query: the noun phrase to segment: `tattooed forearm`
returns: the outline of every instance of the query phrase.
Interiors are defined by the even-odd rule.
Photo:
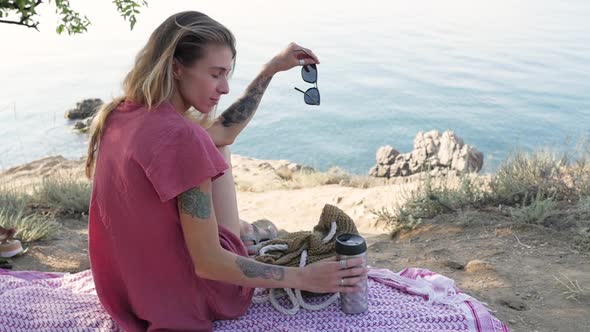
[[[251,278],[260,277],[264,279],[272,279],[280,281],[284,279],[285,273],[285,268],[281,266],[274,266],[261,263],[242,257],[237,257],[236,263],[246,277]]]
[[[255,81],[251,83],[245,94],[227,109],[221,116],[223,120],[221,124],[225,127],[229,127],[235,124],[240,124],[249,119],[257,108],[266,89],[271,81],[271,77],[260,76]]]
[[[203,219],[209,218],[211,214],[211,202],[210,193],[205,193],[200,191],[199,187],[196,187],[181,194],[178,198],[178,203],[180,207],[181,211],[194,217],[197,217]]]

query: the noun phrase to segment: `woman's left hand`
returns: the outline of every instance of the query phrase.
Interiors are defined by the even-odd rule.
[[[312,64],[319,64],[320,62],[316,55],[310,50],[292,42],[269,62],[266,64],[266,68],[273,75],[278,72],[288,70],[294,67]]]

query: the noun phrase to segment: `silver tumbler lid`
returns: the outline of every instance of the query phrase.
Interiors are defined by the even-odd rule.
[[[335,247],[336,253],[341,255],[352,256],[361,254],[367,251],[367,247],[364,238],[359,235],[346,233],[340,235],[336,238]]]

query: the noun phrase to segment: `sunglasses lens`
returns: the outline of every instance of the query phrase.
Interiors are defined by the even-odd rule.
[[[306,104],[313,105],[320,105],[320,97],[319,90],[316,88],[310,88],[305,92],[304,96],[304,100]]]
[[[311,65],[307,65],[303,66],[301,71],[303,80],[306,82],[311,83],[315,83],[317,80],[317,69],[315,64],[309,64]]]

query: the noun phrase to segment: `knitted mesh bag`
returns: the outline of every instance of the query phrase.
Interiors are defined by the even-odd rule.
[[[261,254],[255,257],[257,261],[269,264],[294,267],[300,266],[301,255],[304,250],[307,250],[307,260],[305,266],[329,257],[335,256],[335,240],[338,235],[346,233],[358,234],[358,231],[352,219],[338,207],[326,203],[321,213],[318,224],[314,227],[312,231],[302,231],[284,234],[270,241],[265,242],[265,246],[284,245],[288,247],[283,250],[261,250]]]

